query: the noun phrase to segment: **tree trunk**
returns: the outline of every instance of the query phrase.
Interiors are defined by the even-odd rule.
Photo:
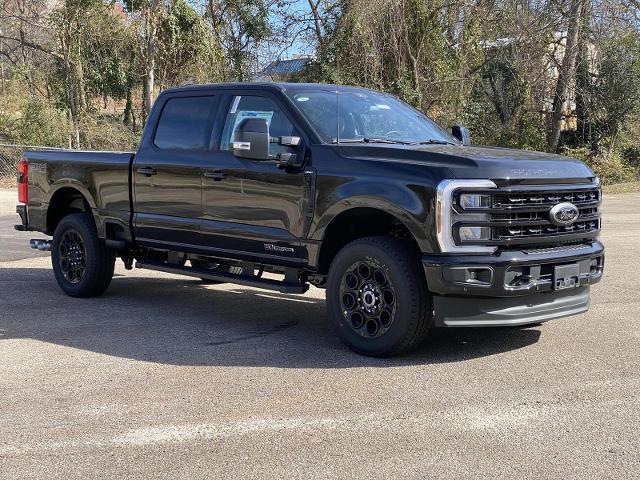
[[[589,37],[589,20],[591,12],[589,6],[585,4],[580,27],[580,40],[578,48],[576,71],[576,137],[583,143],[588,145],[591,141],[592,114],[588,101],[591,94],[590,59],[587,40]]]
[[[69,109],[72,124],[73,132],[71,140],[71,148],[80,149],[80,128],[79,124],[80,110],[78,103],[76,88],[76,84],[74,76],[74,69],[71,58],[70,51],[70,30],[67,27],[61,39],[61,44],[63,52],[65,77]]]
[[[322,49],[323,45],[323,34],[321,25],[321,21],[319,9],[320,2],[319,0],[315,2],[315,4],[313,0],[308,0],[309,5],[314,24],[314,30],[316,38],[317,46],[316,46],[318,51]]]
[[[132,116],[132,112],[133,108],[131,90],[131,86],[127,84],[126,97],[126,103],[124,111],[123,120],[123,124],[128,126],[133,122]]]
[[[155,84],[156,52],[157,48],[156,41],[157,27],[156,29],[157,2],[152,0],[148,6],[142,10],[144,31],[144,67],[143,90],[143,104],[145,119],[150,115],[153,102],[153,95]]]
[[[553,104],[551,121],[547,141],[547,147],[550,152],[556,152],[558,148],[564,111],[564,106],[567,99],[568,89],[571,81],[575,75],[576,59],[577,58],[580,27],[584,6],[584,0],[571,0],[570,16],[568,20],[568,30],[565,50],[563,59],[558,76]]]
[[[143,89],[144,95],[143,102],[145,114],[145,119],[148,118],[151,111],[153,100],[153,94],[155,79],[155,63],[153,59],[149,59],[145,66],[145,73]]]

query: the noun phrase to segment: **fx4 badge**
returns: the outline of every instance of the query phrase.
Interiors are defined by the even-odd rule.
[[[281,246],[277,246],[272,244],[264,244],[264,246],[265,250],[269,251],[282,252],[287,252],[292,253],[294,252],[294,248]]]

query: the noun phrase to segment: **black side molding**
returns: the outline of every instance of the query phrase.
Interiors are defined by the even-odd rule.
[[[162,262],[136,261],[136,268],[141,268],[194,277],[215,281],[242,285],[259,288],[267,289],[290,294],[303,294],[310,288],[307,283],[288,281],[286,279],[283,281],[261,278],[251,275],[235,274],[223,272],[217,272],[207,269],[175,265],[169,265]]]

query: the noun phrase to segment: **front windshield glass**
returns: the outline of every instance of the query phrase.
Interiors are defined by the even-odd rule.
[[[340,90],[337,96],[334,90],[295,90],[286,92],[293,102],[312,125],[325,142],[332,143],[382,143],[405,143],[409,144],[430,143],[458,144],[456,140],[434,122],[417,110],[392,96],[367,90],[350,89]]]

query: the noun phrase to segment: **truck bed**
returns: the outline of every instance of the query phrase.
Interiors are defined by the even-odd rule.
[[[129,181],[130,164],[134,156],[133,152],[85,151],[56,149],[46,150],[28,150],[24,154],[29,163],[29,224],[32,228],[43,232],[47,232],[47,208],[53,196],[63,194],[65,188],[74,188],[95,204],[90,205],[94,215],[102,220],[107,217],[115,218],[124,224],[128,224],[130,212]]]

